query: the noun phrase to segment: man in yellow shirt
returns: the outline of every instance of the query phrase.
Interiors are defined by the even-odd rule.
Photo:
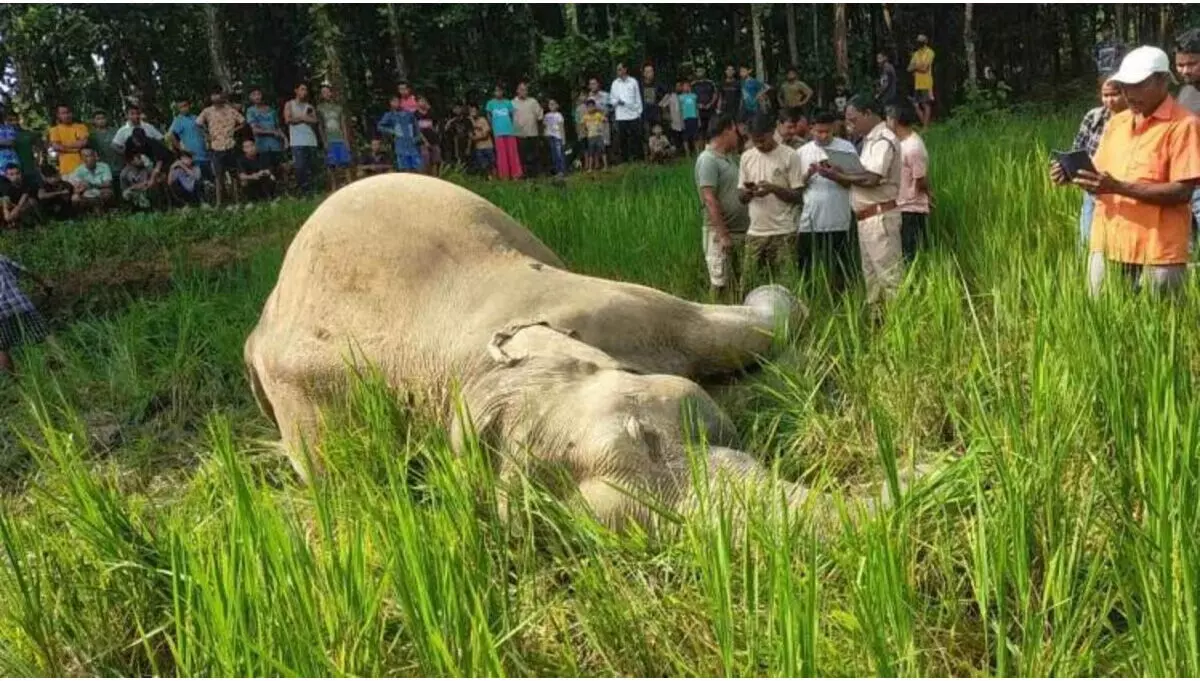
[[[914,95],[913,100],[923,128],[928,126],[931,118],[933,97],[933,76],[932,67],[935,55],[933,50],[928,46],[928,37],[922,34],[917,36],[917,49],[912,55],[907,70],[914,75]]]
[[[60,174],[66,176],[73,172],[83,161],[79,151],[88,145],[89,131],[85,124],[74,122],[72,109],[66,105],[58,105],[56,113],[58,123],[50,128],[47,133],[48,145],[57,152],[57,161]]]

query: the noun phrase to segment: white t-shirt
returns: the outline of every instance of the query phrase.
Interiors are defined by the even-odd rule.
[[[848,230],[852,221],[850,191],[836,182],[814,173],[804,186],[804,201],[800,212],[798,228],[800,232],[822,233]],[[828,148],[853,154],[857,153],[855,146],[845,139],[833,137],[827,147],[819,146],[816,141],[810,141],[795,152],[803,175],[812,166],[828,159],[824,149]]]
[[[561,140],[565,140],[564,121],[563,115],[557,111],[553,111],[545,114],[543,119],[544,127],[544,133],[546,137],[552,137]]]
[[[640,82],[631,77],[618,78],[613,81],[609,92],[610,100],[615,106],[615,120],[620,121],[636,120],[641,118],[643,106]]]
[[[130,138],[135,127],[140,127],[145,131],[147,138],[162,141],[164,136],[152,125],[143,121],[138,126],[134,126],[128,122],[124,123],[115,133],[111,143],[114,148],[123,149]]]
[[[801,186],[803,171],[795,150],[784,145],[777,145],[772,151],[764,154],[753,146],[741,154],[738,188],[743,190],[749,182],[760,184],[768,183],[797,190]],[[747,233],[751,236],[775,236],[795,233],[797,224],[796,211],[797,205],[786,202],[773,194],[754,198],[749,203],[750,226]]]

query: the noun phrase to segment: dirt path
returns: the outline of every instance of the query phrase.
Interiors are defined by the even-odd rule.
[[[188,267],[204,270],[216,270],[245,259],[270,246],[285,247],[295,232],[289,229],[236,237],[219,237],[190,243],[171,251],[160,251],[138,260],[109,259],[97,261],[85,269],[55,276],[50,282],[53,287],[53,295],[48,298],[39,291],[32,291],[35,304],[52,321],[64,321],[82,312],[102,312],[123,306],[128,298],[162,295],[171,290],[180,251]]]

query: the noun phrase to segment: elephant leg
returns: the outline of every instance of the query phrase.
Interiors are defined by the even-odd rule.
[[[573,305],[556,307],[548,320],[553,325],[573,331],[580,340],[648,373],[667,373],[695,378],[727,373],[746,367],[770,353],[780,314],[795,319],[794,309],[781,310],[782,294],[773,298],[753,291],[748,305],[710,305],[693,303],[646,287],[604,281],[593,293],[571,301]]]

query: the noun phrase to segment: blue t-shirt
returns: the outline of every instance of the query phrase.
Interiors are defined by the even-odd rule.
[[[278,132],[279,126],[277,114],[274,109],[268,106],[260,108],[252,105],[246,108],[245,117],[247,122],[250,126]],[[275,135],[255,134],[255,141],[256,147],[259,152],[274,152],[282,150],[282,140]]]
[[[195,115],[189,114],[187,115],[177,115],[172,122],[168,132],[177,137],[184,148],[191,152],[195,161],[203,161],[207,159],[207,153],[204,134],[202,130],[197,124]]]
[[[486,109],[489,114],[492,129],[494,136],[499,137],[514,136],[513,112],[514,110],[511,100],[492,99],[486,104]]]
[[[411,112],[403,110],[389,110],[379,121],[377,128],[380,132],[393,135],[394,141],[394,147],[397,153],[409,153],[417,148],[417,121],[415,115]]]
[[[678,96],[681,111],[683,119],[694,119],[698,118],[698,96],[694,93],[689,92],[687,93],[680,93]]]
[[[748,112],[757,112],[759,104],[757,98],[759,94],[763,89],[761,81],[752,77],[748,77],[742,81],[742,105],[744,110]]]

